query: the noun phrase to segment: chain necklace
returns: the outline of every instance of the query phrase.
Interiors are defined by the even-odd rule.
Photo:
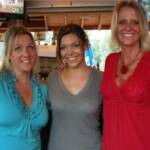
[[[134,56],[134,60],[133,58],[129,63],[125,64],[123,57],[123,55],[121,55],[121,65],[120,70],[121,74],[126,74],[129,70],[130,66],[135,62],[137,61],[141,53],[141,51],[139,50],[135,57]]]

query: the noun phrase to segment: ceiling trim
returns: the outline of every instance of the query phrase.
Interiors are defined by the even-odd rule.
[[[110,6],[97,6],[81,7],[28,7],[27,9],[27,13],[40,13],[38,12],[42,13],[46,13],[57,12],[88,12],[103,11],[112,11],[113,9],[113,5],[108,5]]]

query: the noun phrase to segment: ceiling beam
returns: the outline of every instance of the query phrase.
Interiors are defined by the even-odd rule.
[[[61,12],[88,12],[103,11],[112,11],[113,9],[113,5],[108,5],[110,6],[97,6],[81,7],[27,7],[27,13],[40,13],[38,12],[43,13],[45,13],[58,12],[56,13]]]
[[[98,30],[100,30],[102,25],[102,21],[101,16],[103,15],[99,14],[98,25]]]

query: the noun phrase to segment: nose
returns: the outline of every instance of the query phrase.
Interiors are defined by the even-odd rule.
[[[126,27],[126,28],[130,29],[136,27],[137,25],[135,22],[131,21],[132,22],[127,22]]]
[[[22,52],[23,52],[23,56],[29,56],[29,54],[30,54],[28,49],[25,47]]]
[[[133,23],[127,22],[126,25],[127,28],[130,28],[132,24]]]
[[[68,45],[67,52],[68,55],[72,55],[73,51],[73,49],[70,45],[69,47]]]
[[[128,31],[132,30],[132,26],[133,27],[131,23],[127,23],[126,26],[125,30],[126,29]]]

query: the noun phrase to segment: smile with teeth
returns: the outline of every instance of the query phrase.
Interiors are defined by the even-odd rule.
[[[131,33],[124,33],[123,36],[128,37],[132,37],[134,35]]]
[[[76,59],[76,57],[68,57],[67,59],[70,61],[72,61]]]
[[[24,58],[20,61],[23,63],[29,63],[30,61],[30,59],[28,58]]]

